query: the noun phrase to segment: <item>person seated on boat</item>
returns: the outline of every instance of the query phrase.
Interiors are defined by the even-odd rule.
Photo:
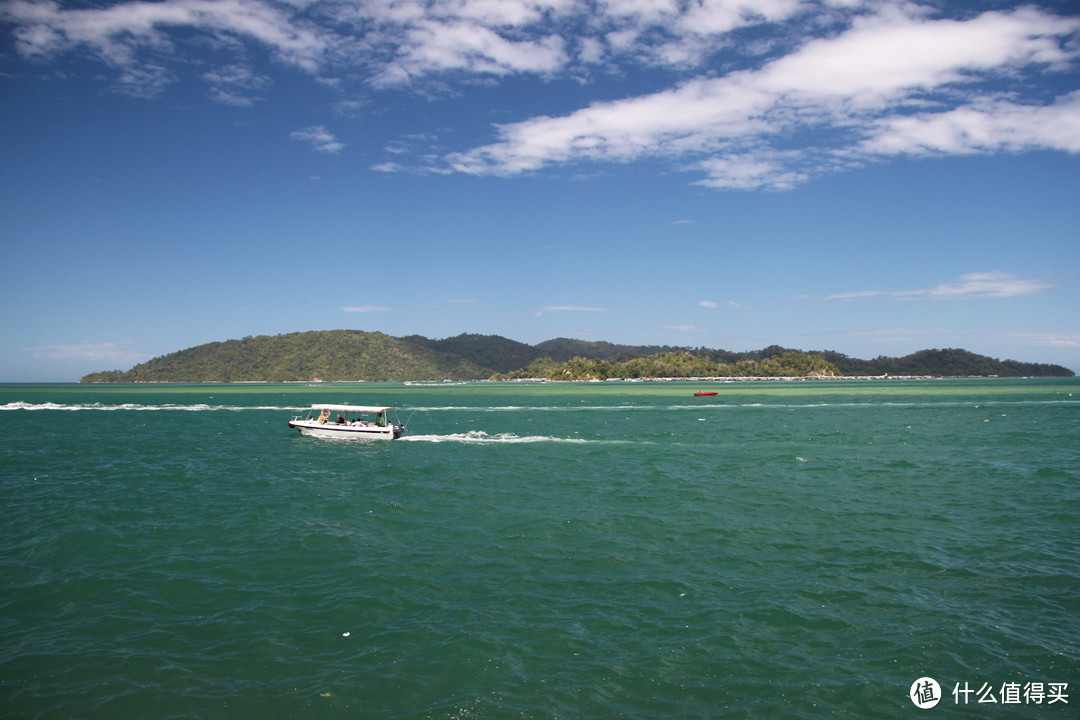
[[[362,417],[358,417],[349,424],[352,426],[362,426],[365,424],[363,421]]]
[[[344,416],[340,414],[339,413],[337,420],[337,424],[346,424],[346,420]]]
[[[328,420],[331,414],[329,409],[323,409],[320,414],[318,420],[318,424],[325,424]]]

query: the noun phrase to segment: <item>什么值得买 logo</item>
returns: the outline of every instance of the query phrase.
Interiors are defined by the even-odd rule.
[[[996,686],[989,682],[983,682],[978,689],[967,681],[955,683],[951,693],[956,705],[980,704],[1025,705],[1058,705],[1065,706],[1069,705],[1068,682],[1054,682],[1034,681],[1022,682],[1011,680]],[[912,683],[909,692],[909,697],[914,704],[921,709],[934,708],[943,698],[939,683],[932,678],[923,676]]]

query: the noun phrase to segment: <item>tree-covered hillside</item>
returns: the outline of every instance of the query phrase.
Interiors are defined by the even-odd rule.
[[[705,354],[682,350],[623,360],[575,357],[561,364],[545,357],[514,373],[497,376],[493,379],[542,378],[557,380],[594,380],[656,378],[728,377],[826,377],[839,375],[838,369],[820,354],[791,351],[765,358],[744,358],[732,363],[717,362]]]
[[[202,345],[155,358],[125,372],[99,373],[82,378],[87,382],[207,382],[346,380],[382,381],[402,380],[483,379],[497,371],[490,367],[483,367],[452,353],[435,351],[423,342],[393,337],[377,332],[334,330],[251,337]]]
[[[619,345],[602,341],[587,341],[565,338],[557,338],[539,343],[534,347],[538,352],[537,357],[545,357],[557,362],[565,362],[576,357],[592,358],[605,360],[621,357],[643,357],[685,349],[667,346],[635,346]]]
[[[1073,372],[1059,365],[1020,362],[1012,360],[999,360],[960,349],[928,349],[897,358],[879,356],[871,360],[859,360],[834,352],[821,353],[839,369],[842,375],[867,375],[871,376],[890,375],[975,376],[1029,377],[1072,376]]]
[[[386,381],[541,377],[571,380],[656,377],[881,375],[1000,376],[1070,376],[1074,373],[1060,366],[997,360],[958,349],[925,350],[900,358],[855,359],[832,351],[808,352],[774,346],[743,354],[723,350],[619,345],[561,338],[532,346],[497,336],[465,334],[436,341],[417,335],[397,338],[378,332],[335,330],[291,333],[209,343],[155,358],[125,371],[118,370],[89,374],[80,382],[101,382]]]
[[[498,336],[473,334],[463,334],[457,336],[440,340],[433,340],[417,335],[409,336],[401,339],[423,347],[435,353],[450,355],[471,363],[479,367],[491,368],[493,372],[509,372],[527,365],[542,354],[539,348]]]

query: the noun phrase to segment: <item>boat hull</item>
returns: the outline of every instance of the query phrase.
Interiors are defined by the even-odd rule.
[[[289,426],[298,430],[302,435],[321,438],[336,439],[387,440],[400,438],[403,433],[403,425],[393,425],[377,426],[373,425],[359,426],[342,425],[326,423],[321,424],[316,421],[290,421]]]

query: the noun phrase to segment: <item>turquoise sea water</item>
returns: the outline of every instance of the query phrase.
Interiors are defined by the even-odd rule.
[[[700,384],[676,383],[393,385],[0,385],[0,716],[37,718],[740,718],[1077,717],[1080,694],[1080,380],[998,380],[755,382],[713,385],[716,397],[693,397]],[[285,425],[295,410],[322,401],[395,405],[409,435],[397,442],[328,441],[302,437]],[[942,697],[936,708],[921,711],[908,697],[913,681],[936,678]],[[1011,703],[1011,682],[1029,691]]]

